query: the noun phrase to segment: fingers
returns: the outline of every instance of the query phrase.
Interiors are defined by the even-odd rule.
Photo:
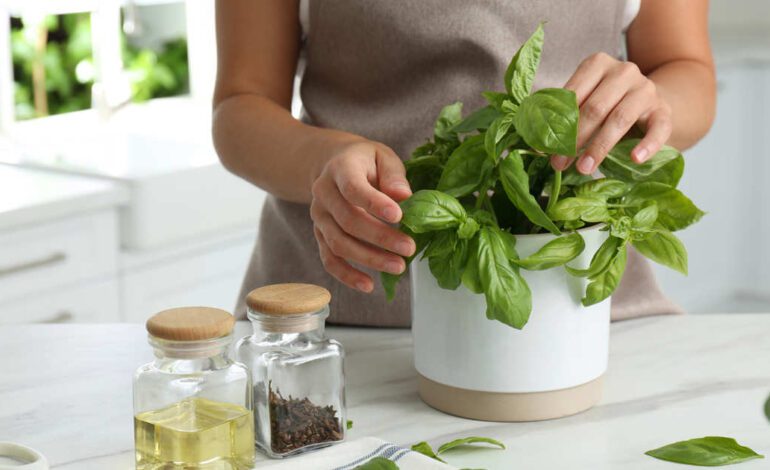
[[[610,72],[606,76],[580,107],[580,116],[577,140],[577,147],[582,149],[596,132],[611,112],[632,87],[637,86],[646,80],[640,73],[637,66],[626,62],[618,65]]]
[[[605,75],[608,69],[618,61],[605,53],[598,53],[590,56],[581,63],[571,77],[565,84],[564,88],[572,90],[576,93],[578,106],[580,106],[599,84]]]
[[[577,168],[581,173],[590,174],[594,172],[617,142],[624,136],[637,121],[642,114],[649,109],[650,103],[655,101],[655,86],[649,81],[642,86],[631,90],[611,111],[600,128],[591,140],[577,164]]]
[[[638,163],[642,163],[658,152],[661,148],[668,140],[672,132],[672,126],[671,113],[669,107],[661,107],[652,112],[647,119],[647,125],[646,134],[632,151],[631,155],[634,162]]]
[[[378,181],[378,185],[381,191],[395,200],[399,202],[409,197],[412,193],[406,175],[404,164],[392,150],[384,146],[377,151],[376,158]]]
[[[568,157],[563,155],[553,155],[550,160],[551,166],[557,171],[564,171],[571,165],[575,158]]]
[[[374,216],[391,223],[397,223],[401,218],[401,210],[398,204],[390,197],[374,188],[367,178],[367,170],[354,165],[348,160],[346,165],[341,165],[333,174],[334,181],[343,197],[351,204],[362,208]]]
[[[325,269],[337,279],[341,282],[349,287],[368,293],[372,292],[374,287],[373,280],[366,274],[354,268],[346,261],[333,253],[324,239],[322,234],[318,227],[314,227],[314,231],[319,248],[320,257]]]
[[[328,182],[328,187],[318,189],[324,194],[322,203],[343,231],[355,238],[405,257],[411,256],[416,248],[413,240],[405,234],[371,216],[361,209],[353,206],[341,196],[332,182]],[[320,213],[316,206],[318,202],[314,200],[311,210],[311,214]]]
[[[332,253],[338,257],[370,268],[374,270],[397,274],[402,273],[406,268],[404,260],[399,256],[381,249],[374,247],[352,237],[342,229],[328,212],[324,212],[315,215],[314,224],[320,231],[326,244]]]

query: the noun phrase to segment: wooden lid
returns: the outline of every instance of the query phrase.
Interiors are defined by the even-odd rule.
[[[161,311],[150,318],[146,324],[147,331],[154,337],[176,341],[192,341],[218,338],[230,334],[235,322],[233,315],[221,309],[206,307],[181,307]]]
[[[272,315],[294,315],[319,311],[331,301],[331,294],[327,289],[312,284],[294,283],[285,283],[265,286],[253,290],[247,295],[246,302],[248,307],[260,313]]]

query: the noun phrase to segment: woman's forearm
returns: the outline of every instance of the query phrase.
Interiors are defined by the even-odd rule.
[[[214,109],[213,126],[214,144],[223,164],[227,169],[277,197],[295,202],[308,203],[312,200],[311,191],[312,183],[319,174],[328,155],[333,153],[327,150],[334,145],[362,138],[344,132],[314,127],[301,122],[292,117],[289,111],[268,98],[255,94],[237,94],[220,100]]]
[[[705,135],[711,126],[715,113],[715,77],[712,67],[699,61],[686,59],[672,61],[662,65],[647,75],[656,85],[660,94],[671,107],[672,111],[672,133],[668,143],[680,149],[685,149],[692,146]]]

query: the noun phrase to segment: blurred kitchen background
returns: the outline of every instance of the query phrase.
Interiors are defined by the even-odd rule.
[[[232,309],[251,250],[264,193],[227,173],[219,163],[210,140],[210,99],[215,73],[214,9],[212,0],[0,0],[0,323],[144,321],[149,315],[168,307],[197,304]],[[711,0],[711,29],[719,82],[717,119],[709,135],[695,148],[687,152],[687,171],[681,187],[709,215],[681,235],[689,250],[690,277],[657,267],[663,289],[692,313],[729,312],[770,312],[770,184],[770,63],[770,0]]]

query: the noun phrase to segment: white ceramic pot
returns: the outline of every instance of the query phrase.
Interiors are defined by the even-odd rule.
[[[431,406],[452,414],[478,419],[501,421],[525,421],[547,419],[573,414],[591,407],[600,399],[603,375],[607,367],[610,311],[609,299],[593,306],[583,307],[580,301],[586,286],[586,279],[570,276],[562,267],[541,271],[521,271],[532,292],[532,314],[522,331],[485,317],[486,303],[483,295],[474,294],[462,286],[455,291],[441,289],[430,272],[427,259],[412,264],[412,295],[415,366],[420,376],[419,389],[421,397]],[[569,265],[584,268],[608,234],[597,227],[581,230],[587,248]],[[523,259],[554,238],[549,234],[517,236],[517,250]]]

